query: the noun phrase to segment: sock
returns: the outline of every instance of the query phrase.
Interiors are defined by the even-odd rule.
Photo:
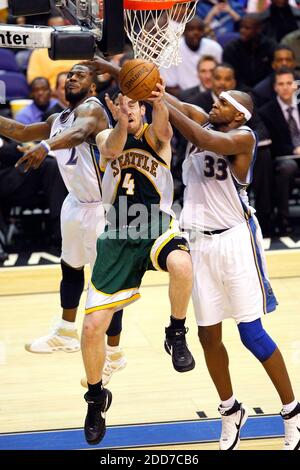
[[[102,384],[102,380],[99,380],[101,381],[95,384],[89,384],[88,382],[88,392],[91,398],[92,397],[96,397],[100,395],[102,391],[103,387]]]
[[[178,319],[174,318],[171,314],[170,319],[170,324],[169,326],[174,329],[177,329],[184,328],[185,322],[186,319]]]
[[[224,408],[228,408],[228,409],[232,408],[235,403],[236,400],[234,395],[232,395],[232,397],[224,401],[221,401],[221,407]]]
[[[119,345],[115,346],[106,345],[106,351],[107,353],[112,354],[117,353],[121,351],[121,349]]]
[[[282,408],[282,410],[283,414],[287,414],[294,410],[298,403],[296,399],[294,399],[291,403],[287,404],[284,404]]]
[[[75,330],[76,328],[75,322],[72,322],[61,319],[59,325],[60,328],[68,330]]]

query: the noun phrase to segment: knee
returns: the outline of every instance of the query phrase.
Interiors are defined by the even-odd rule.
[[[170,253],[167,258],[167,268],[170,275],[176,277],[177,279],[181,279],[186,282],[192,282],[193,278],[193,274],[191,258],[189,253],[177,250]]]
[[[107,328],[106,322],[103,322],[103,318],[98,315],[94,314],[96,313],[92,313],[90,314],[86,314],[84,321],[82,330],[82,334],[85,338],[87,340],[91,340],[96,337],[98,338],[99,337],[104,336]]]
[[[254,321],[246,323],[239,323],[238,327],[241,340],[244,345],[260,362],[264,362],[269,359],[277,348],[276,344],[263,328],[260,318]]]
[[[218,331],[213,327],[200,327],[199,325],[198,330],[198,334],[199,340],[204,351],[212,350],[217,349],[221,346],[222,342],[222,338],[220,332]]]

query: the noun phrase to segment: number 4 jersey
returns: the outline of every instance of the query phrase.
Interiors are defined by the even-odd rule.
[[[186,158],[183,164],[183,181],[186,187],[184,194],[184,205],[181,217],[180,224],[183,229],[191,229],[203,231],[208,231],[231,228],[245,221],[245,212],[250,213],[252,209],[249,205],[247,192],[246,190],[252,179],[252,172],[255,156],[256,144],[254,147],[253,158],[247,176],[246,181],[242,183],[238,181],[232,173],[230,167],[230,157],[199,149],[189,144],[187,151]],[[256,143],[255,135],[252,130],[246,126],[242,126],[238,129],[251,132]],[[205,126],[207,130],[212,129],[211,125]]]
[[[148,223],[151,219],[151,213],[157,210],[175,217],[171,208],[173,201],[173,180],[170,169],[163,159],[152,147],[147,139],[147,134],[148,124],[145,124],[139,136],[134,136],[129,134],[122,154],[117,159],[108,161],[103,178],[103,202],[114,207],[114,212],[117,217],[117,224],[125,225],[118,221],[119,216],[125,212],[127,217],[125,224],[136,218],[139,214],[139,210],[141,214],[147,213],[147,217]],[[107,219],[111,220],[109,214]]]
[[[102,200],[101,185],[101,180],[99,162],[99,152],[95,143],[84,142],[74,148],[57,150],[52,152],[56,158],[61,175],[68,190],[71,195],[80,202],[87,203],[99,202]],[[76,118],[75,114],[76,108],[72,111],[68,108],[57,116],[52,125],[51,132],[51,138],[63,131],[72,127]],[[84,101],[84,103],[92,101],[98,103],[103,109],[107,117],[107,127],[111,127],[109,117],[100,101],[96,97],[91,97]]]

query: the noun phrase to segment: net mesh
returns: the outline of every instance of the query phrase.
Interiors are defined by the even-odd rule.
[[[179,53],[179,41],[184,31],[186,24],[195,14],[197,1],[191,1],[184,3],[175,3],[170,9],[156,10],[129,10],[125,9],[125,29],[128,36],[132,43],[135,57],[151,61],[158,66],[167,68],[173,65],[177,65],[181,60]]]

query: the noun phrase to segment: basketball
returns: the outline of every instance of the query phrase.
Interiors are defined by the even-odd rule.
[[[119,72],[119,86],[123,94],[136,101],[147,99],[156,86],[156,83],[160,82],[160,78],[159,71],[155,64],[141,59],[134,59],[126,62]]]

